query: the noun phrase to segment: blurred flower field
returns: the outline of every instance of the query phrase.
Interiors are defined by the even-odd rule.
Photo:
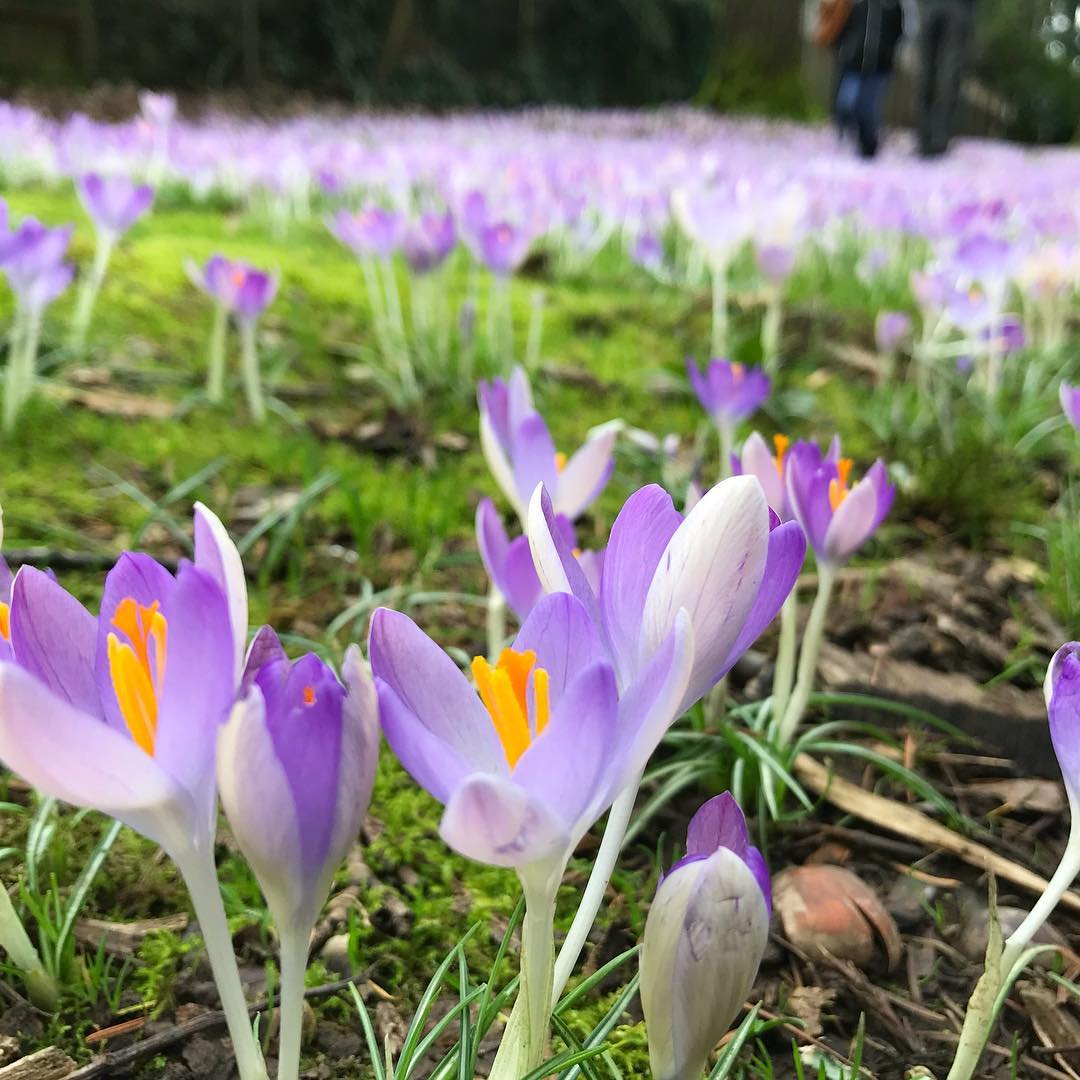
[[[302,1045],[300,1076],[380,1078],[385,1047],[403,1076],[531,1075],[550,1051],[555,1076],[648,1076],[650,1056],[633,958],[663,871],[754,891],[791,896],[790,867],[839,862],[869,883],[905,937],[906,968],[841,953],[851,970],[820,964],[783,909],[752,911],[756,947],[717,1031],[652,950],[642,995],[654,1051],[716,1076],[898,1076],[897,1059],[946,1075],[986,947],[986,864],[853,809],[813,784],[815,764],[1047,879],[1071,843],[1039,686],[1053,653],[1077,631],[1080,549],[1075,481],[1080,277],[1080,153],[966,140],[943,162],[919,163],[897,142],[871,168],[839,154],[830,130],[711,118],[689,110],[609,114],[554,111],[459,117],[321,115],[273,122],[175,116],[171,99],[145,95],[141,115],[116,126],[0,105],[0,331],[4,332],[3,555],[27,590],[47,569],[93,613],[120,552],[148,551],[175,580],[240,554],[247,593],[242,629],[271,625],[290,659],[311,652],[304,701],[364,697],[370,657],[385,736],[367,816],[318,869],[288,870],[315,890],[274,893],[277,855],[256,854],[264,805],[253,806],[242,720],[215,752],[225,816],[208,840],[248,1002],[282,1001],[281,1027],[261,1013],[256,1041],[270,1062]],[[0,1035],[17,1039],[11,1057],[53,1046],[95,1076],[231,1076],[223,1026],[196,1026],[219,1001],[175,848],[63,802],[11,758],[28,747],[1,678],[0,875],[58,998],[47,1008],[0,936]],[[521,1051],[495,1050],[514,994],[490,1000],[522,964],[522,1003],[545,996],[526,978],[517,869],[532,913],[551,902],[557,941],[577,944],[546,964],[572,997],[542,1036],[526,1022]],[[611,708],[611,743],[565,744],[582,771],[552,796],[549,775],[520,779],[564,693],[586,717]],[[489,819],[471,782],[494,769],[482,755],[489,719],[520,791],[564,826],[547,847],[525,826],[502,846],[488,836],[517,804],[500,788]],[[431,684],[481,717],[437,744],[448,778],[431,778]],[[991,1041],[1026,1062],[1047,1060],[1026,997]],[[538,690],[583,618],[576,665],[603,654],[602,677]],[[999,781],[1054,783],[1050,804],[975,793],[988,771]],[[33,607],[5,577],[0,648],[16,644]],[[308,945],[304,1014],[277,954]],[[1006,906],[1030,909],[1034,887],[995,870]],[[1064,652],[1052,668],[1060,717],[1075,657]],[[153,758],[153,730],[140,741],[114,670],[112,685],[132,739]],[[977,922],[983,946],[967,953],[947,924]],[[171,651],[187,618],[166,589]],[[202,673],[211,682],[213,619],[205,616]],[[595,926],[578,912],[595,866]],[[712,1053],[727,1024],[740,1030],[727,1057]],[[271,715],[277,692],[262,674],[258,699]],[[469,1034],[460,1016],[487,1017],[488,1031]],[[371,727],[355,752],[374,768]],[[150,1053],[140,1043],[193,1023]],[[807,981],[828,994],[807,1012]],[[541,889],[528,867],[558,869]],[[362,815],[362,793],[337,795]]]

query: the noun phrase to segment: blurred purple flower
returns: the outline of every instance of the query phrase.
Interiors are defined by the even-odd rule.
[[[1059,388],[1059,396],[1062,409],[1065,415],[1074,428],[1080,431],[1080,386],[1073,386],[1063,380]]]
[[[769,395],[771,384],[769,377],[758,368],[746,368],[741,364],[718,358],[711,359],[703,373],[692,358],[688,358],[686,366],[689,380],[700,403],[719,428],[733,431],[737,424],[754,413]]]
[[[431,272],[441,266],[453,250],[457,240],[453,216],[449,211],[443,214],[425,212],[407,226],[401,241],[402,252],[412,271],[419,274]]]
[[[202,268],[189,259],[184,263],[190,281],[241,321],[254,322],[274,299],[280,281],[277,273],[267,273],[239,260],[230,260],[219,254],[214,254]]]
[[[875,323],[875,341],[879,353],[886,355],[894,353],[900,345],[911,332],[911,318],[906,312],[882,310],[878,313]]]
[[[147,211],[153,202],[154,193],[150,185],[136,185],[129,177],[120,174],[108,176],[91,173],[81,178],[76,185],[80,200],[97,229],[115,239],[128,230],[133,223]]]
[[[0,266],[19,302],[27,311],[38,314],[68,287],[74,276],[74,267],[63,260],[72,232],[72,227],[49,228],[32,218],[26,218],[14,232],[0,236]]]
[[[326,222],[328,229],[339,241],[352,250],[357,257],[363,259],[369,258],[390,259],[401,244],[405,226],[401,213],[372,204],[356,212],[342,210]]]

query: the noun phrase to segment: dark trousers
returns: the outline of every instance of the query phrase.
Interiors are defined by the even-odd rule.
[[[920,53],[921,66],[920,107],[918,130],[920,151],[923,155],[936,156],[946,152],[952,134],[957,105],[971,50],[973,31],[973,3],[969,0],[921,0],[920,8],[921,26]]]
[[[835,100],[835,114],[836,122],[842,134],[854,132],[860,155],[867,158],[875,157],[878,149],[882,106],[889,81],[889,75],[884,73],[867,75],[857,72],[844,72],[840,78]]]

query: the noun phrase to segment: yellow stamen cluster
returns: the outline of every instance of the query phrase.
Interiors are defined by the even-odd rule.
[[[493,668],[484,657],[475,657],[471,666],[478,691],[498,735],[510,768],[514,768],[521,756],[545,729],[550,716],[548,671],[535,666],[536,654],[531,650],[520,652],[507,648],[503,650]],[[528,695],[531,675],[533,706],[533,725],[529,721],[530,714]]]
[[[158,714],[158,690],[164,678],[167,646],[167,624],[156,600],[149,606],[140,605],[131,597],[120,601],[111,623],[128,641],[123,643],[117,634],[108,634],[108,658],[110,674],[121,713],[135,743],[150,756],[154,754]]]
[[[784,463],[785,456],[790,444],[791,440],[785,435],[777,433],[773,437],[773,441],[776,449],[775,458],[775,462],[778,473],[783,477]]]
[[[566,453],[559,451],[561,452],[556,452],[554,456],[556,471],[560,473],[565,469],[568,459]]]
[[[830,481],[828,494],[831,508],[835,511],[843,502],[849,494],[848,481],[853,462],[851,458],[842,458],[837,461],[838,477]]]

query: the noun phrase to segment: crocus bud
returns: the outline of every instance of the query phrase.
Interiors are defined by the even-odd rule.
[[[218,769],[221,798],[236,840],[256,875],[278,927],[299,926],[309,929],[326,897],[334,873],[354,841],[371,796],[377,760],[379,733],[374,687],[355,645],[345,655],[340,683],[331,668],[312,653],[292,663],[279,655],[260,667],[218,738]]]
[[[706,802],[689,823],[686,855],[661,881],[647,919],[640,957],[640,991],[648,1037],[653,1080],[701,1080],[708,1056],[737,1015],[753,983],[766,945],[771,905],[768,873],[760,852],[750,845],[744,815],[732,796],[727,792]]]
[[[1080,430],[1080,387],[1071,385],[1063,381],[1060,385],[1059,392],[1060,402],[1065,415],[1074,428]]]

